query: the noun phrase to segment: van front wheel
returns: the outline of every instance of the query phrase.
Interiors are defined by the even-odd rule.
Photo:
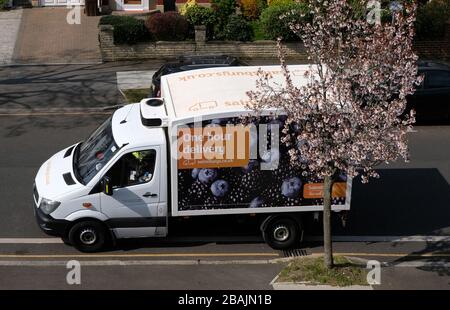
[[[106,240],[106,232],[105,228],[101,223],[94,221],[87,220],[82,222],[77,223],[70,229],[69,234],[69,241],[73,244],[75,248],[82,252],[96,252],[100,250],[104,247]]]
[[[299,240],[299,234],[300,230],[298,225],[296,221],[290,218],[275,218],[269,222],[263,231],[263,237],[265,242],[271,247],[278,250],[287,249],[292,248],[296,246]]]

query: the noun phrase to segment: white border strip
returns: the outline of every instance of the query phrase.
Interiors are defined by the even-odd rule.
[[[0,244],[61,244],[64,242],[59,238],[0,238]]]
[[[411,236],[333,236],[332,239],[333,241],[342,242],[450,242],[450,236],[438,236],[416,235]],[[323,241],[323,236],[310,236],[305,238],[306,241]]]

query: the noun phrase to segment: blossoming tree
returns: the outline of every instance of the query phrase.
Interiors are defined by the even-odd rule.
[[[267,108],[276,108],[284,111],[287,117],[281,141],[289,146],[291,160],[294,164],[303,165],[306,170],[323,178],[323,204],[324,262],[329,269],[333,266],[330,217],[331,213],[333,181],[340,174],[345,174],[349,177],[361,176],[363,182],[367,182],[369,177],[379,177],[374,169],[379,163],[395,161],[399,158],[408,159],[407,134],[415,120],[413,111],[405,113],[406,96],[413,93],[422,78],[417,76],[417,58],[412,48],[416,5],[411,2],[392,12],[392,18],[383,22],[371,22],[364,16],[356,13],[354,7],[345,0],[310,0],[308,5],[313,20],[305,24],[290,24],[291,28],[302,40],[311,62],[306,75],[308,82],[305,86],[295,86],[291,79],[289,69],[284,60],[281,43],[279,43],[279,56],[286,83],[282,88],[275,89],[270,82],[270,76],[261,71],[256,91],[248,92],[251,102],[248,107],[258,114]],[[354,0],[359,2],[360,7],[367,7],[367,0]],[[299,130],[292,130],[294,124]]]

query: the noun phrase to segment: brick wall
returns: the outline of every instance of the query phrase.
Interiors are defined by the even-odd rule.
[[[423,59],[439,59],[450,60],[450,20],[446,25],[445,35],[442,39],[438,40],[431,40],[427,41],[423,40],[414,42],[414,48],[419,57]]]
[[[204,43],[191,41],[167,42],[168,41],[152,42],[147,42],[134,45],[114,45],[113,38],[113,27],[109,25],[100,25],[99,39],[103,62],[104,61],[131,60],[136,59],[173,59],[183,55],[222,54],[244,58],[255,58],[266,59],[277,58],[277,50],[276,43],[272,41],[240,42],[230,42],[212,41]],[[302,43],[285,43],[286,58],[306,61],[307,58]]]
[[[113,40],[113,30],[112,26],[106,25],[100,25],[99,39],[103,61],[129,60],[136,59],[173,59],[183,55],[222,54],[244,58],[269,59],[277,58],[277,49],[275,41],[260,41],[250,42],[210,41],[205,43],[199,42],[189,41],[169,42],[165,41],[140,43],[135,45],[114,45]],[[446,35],[443,39],[430,41],[418,41],[414,42],[414,48],[421,59],[439,59],[450,60],[450,24],[448,24]],[[307,59],[302,43],[285,43],[286,58],[304,61],[308,60]]]

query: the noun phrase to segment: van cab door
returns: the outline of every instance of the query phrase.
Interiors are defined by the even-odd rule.
[[[123,154],[114,164],[105,175],[109,180],[109,185],[112,189],[112,196],[101,193],[101,210],[109,219],[107,223],[109,227],[113,228],[117,238],[148,237],[155,236],[156,229],[159,227],[166,227],[166,217],[158,215],[158,206],[160,202],[160,184],[161,160],[160,147],[156,146],[143,149],[130,150]]]

